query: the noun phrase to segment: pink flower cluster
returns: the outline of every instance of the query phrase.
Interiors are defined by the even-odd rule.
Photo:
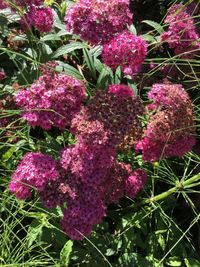
[[[72,120],[72,132],[76,134],[77,140],[76,145],[67,148],[62,151],[61,160],[61,164],[64,169],[72,174],[79,192],[76,197],[76,201],[71,201],[68,208],[64,213],[64,217],[62,221],[62,227],[71,238],[76,239],[82,239],[83,235],[88,235],[91,231],[93,225],[99,223],[105,215],[106,207],[109,203],[118,202],[121,197],[123,197],[126,191],[126,181],[131,173],[131,166],[123,163],[119,163],[116,158],[116,152],[118,145],[122,142],[125,135],[128,130],[138,119],[138,115],[143,113],[143,107],[138,98],[133,95],[132,89],[124,85],[110,85],[108,92],[99,90],[91,100],[87,106],[82,108],[81,112]],[[94,194],[90,195],[94,190]]]
[[[133,92],[131,88],[125,85],[110,85],[107,92],[102,90],[98,90],[87,106],[82,108],[81,112],[73,119],[71,129],[74,134],[78,135],[78,140],[82,137],[89,142],[93,139],[92,135],[97,133],[92,131],[91,124],[96,128],[95,122],[98,121],[98,134],[104,137],[101,140],[101,144],[108,142],[112,146],[116,147],[123,141],[126,134],[132,127],[134,125],[139,125],[139,120],[138,116],[142,115],[144,111],[144,108],[139,98],[134,96]]]
[[[108,43],[103,46],[102,58],[105,64],[112,68],[114,71],[120,65],[122,69],[125,74],[133,76],[139,72],[141,68],[141,66],[144,61],[147,51],[147,44],[145,40],[144,40],[140,37],[133,34],[128,31],[124,31],[116,36]]]
[[[43,190],[50,181],[55,181],[59,178],[59,174],[57,164],[51,156],[40,153],[36,153],[30,152],[25,155],[12,176],[11,181],[9,185],[9,190],[16,195],[17,198],[22,199],[26,199],[30,197],[32,193],[32,189],[35,188],[39,191]]]
[[[198,39],[200,38],[196,31],[193,19],[192,18],[189,14],[188,14],[186,6],[185,8],[182,4],[177,4],[173,6],[168,10],[168,14],[164,22],[169,24],[169,26],[168,31],[164,32],[161,36],[161,40],[168,42],[170,48],[174,49],[175,54],[179,55],[179,54],[184,58],[190,58],[194,57],[196,53],[200,50],[200,43]]]
[[[0,10],[4,9],[8,7],[7,3],[3,0],[0,0]]]
[[[136,145],[136,150],[141,150],[143,155],[143,159],[150,162],[162,159],[163,158],[175,156],[182,157],[186,152],[190,151],[195,143],[195,136],[194,138],[195,129],[192,105],[191,101],[188,96],[186,92],[181,85],[177,84],[155,84],[149,93],[149,99],[153,100],[153,103],[149,105],[149,109],[156,109],[156,113],[151,116],[143,135],[143,139],[140,140]]]
[[[43,6],[44,0],[15,0],[10,6],[11,8],[14,12],[20,7],[24,13],[24,14],[21,18],[20,22],[23,30],[27,31],[31,29],[31,27],[35,27],[39,32],[44,33],[49,32],[52,30],[54,22],[54,18],[53,11],[50,7]],[[6,1],[2,0],[0,0],[0,9],[3,9],[9,7],[9,5]]]
[[[1,70],[0,68],[0,81],[4,80],[6,78],[6,74],[4,70],[3,69]]]
[[[16,4],[18,6],[23,7],[35,5],[35,6],[39,6],[43,4],[44,0],[14,0],[13,3],[14,4]]]
[[[133,172],[128,178],[126,181],[125,189],[126,191],[127,196],[132,197],[130,198],[135,198],[137,195],[141,190],[144,186],[146,182],[148,177],[143,169],[138,169],[134,171]]]
[[[14,0],[13,2],[12,0],[12,5],[10,5],[13,10],[15,10],[15,7],[29,7],[35,5],[35,6],[39,6],[43,4],[44,0]],[[4,0],[0,0],[0,9],[3,9],[9,7],[9,1]]]
[[[140,123],[138,116],[144,112],[144,108],[141,103],[138,97],[134,96],[132,89],[124,85],[110,85],[107,91],[99,90],[91,99],[87,106],[84,106],[80,112],[73,120],[71,130],[76,136],[77,140],[76,144],[63,149],[61,152],[61,157],[59,162],[55,161],[49,156],[38,153],[27,153],[24,157],[12,176],[9,188],[18,198],[25,199],[31,196],[31,190],[33,186],[38,192],[41,200],[46,207],[51,208],[67,203],[61,225],[70,238],[80,240],[91,233],[93,225],[100,223],[106,214],[106,208],[109,203],[117,203],[121,197],[127,194],[131,197],[135,197],[138,192],[143,188],[146,180],[146,175],[141,169],[133,172],[130,165],[118,162],[117,157],[117,151],[118,147],[123,140],[127,132],[134,126]],[[28,98],[26,89],[18,94],[17,101],[22,104],[32,104],[40,106],[40,101],[51,101],[47,96],[52,96],[52,91],[60,96],[54,102],[60,101],[63,92],[67,95],[70,87],[76,96],[81,92],[84,92],[79,82],[75,88],[74,79],[71,87],[69,84],[70,79],[64,75],[53,74],[48,68],[45,68],[38,82],[28,90]],[[65,84],[68,89],[68,91],[61,90]],[[51,92],[52,83],[56,85]],[[67,104],[71,101],[65,100]],[[49,78],[51,74],[54,78]],[[40,87],[43,82],[42,90]],[[65,112],[69,114],[70,110]],[[58,122],[54,119],[54,123]],[[62,106],[59,102],[59,107]]]
[[[36,29],[42,33],[49,32],[52,30],[54,21],[54,17],[52,9],[50,7],[40,6],[36,6],[32,5],[34,6],[30,6],[27,12],[21,19],[21,23],[22,27],[25,31],[30,29],[31,27],[35,27]]]
[[[27,120],[31,126],[39,126],[48,131],[52,126],[58,127],[61,131],[62,130],[69,126],[73,117],[80,111],[82,101],[86,98],[86,91],[84,86],[81,82],[70,76],[60,73],[46,73],[39,77],[39,79],[28,88],[19,91],[15,97],[17,105],[23,109],[23,118]]]
[[[68,30],[73,30],[74,33],[78,35],[84,40],[88,41],[93,44],[102,44],[107,42],[111,40],[115,34],[120,32],[126,29],[126,25],[130,25],[132,22],[132,15],[129,9],[129,0],[80,0],[68,10],[65,18],[66,24]]]

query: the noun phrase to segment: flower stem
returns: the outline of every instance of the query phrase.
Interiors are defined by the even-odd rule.
[[[181,191],[199,180],[200,180],[200,173],[197,174],[190,178],[185,181],[182,181],[178,182],[176,186],[158,195],[152,197],[144,201],[145,204],[155,202],[162,200],[166,198],[170,195],[179,191]]]

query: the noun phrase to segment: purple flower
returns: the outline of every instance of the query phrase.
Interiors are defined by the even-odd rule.
[[[125,188],[127,196],[132,197],[130,198],[135,198],[137,195],[143,188],[147,180],[147,175],[144,170],[140,169],[137,169],[130,175],[126,181],[126,185]]]
[[[17,168],[11,178],[9,186],[9,190],[16,195],[17,198],[22,199],[30,198],[32,189],[35,188],[39,191],[41,191],[45,188],[48,183],[52,181],[56,181],[60,176],[57,163],[51,156],[40,153],[28,152],[23,158],[17,167]]]
[[[4,80],[7,76],[6,75],[5,71],[4,70],[0,70],[0,81]]]
[[[141,68],[141,66],[144,61],[147,51],[147,44],[145,40],[144,40],[140,37],[133,34],[128,31],[124,31],[116,36],[108,43],[103,46],[102,58],[104,63],[108,66],[112,68],[114,71],[119,65],[122,69],[125,74],[133,76],[139,72]]]
[[[46,7],[30,6],[30,7],[27,12],[21,19],[21,24],[22,28],[26,31],[30,29],[31,27],[35,27],[36,29],[42,33],[50,32],[52,30],[54,22],[54,18],[53,11],[50,7]]]
[[[23,118],[27,120],[31,126],[39,126],[46,130],[48,130],[53,126],[57,127],[61,130],[63,130],[70,125],[72,119],[79,111],[81,107],[82,102],[86,96],[86,91],[84,86],[81,82],[70,76],[60,73],[61,74],[56,73],[52,74],[48,73],[41,76],[36,82],[32,84],[30,88],[24,89],[18,92],[15,98],[17,105],[21,107],[24,111]]]
[[[105,43],[109,41],[113,38],[115,34],[123,31],[126,27],[132,23],[132,15],[129,9],[129,1],[127,0],[80,0],[67,11],[65,19],[66,25],[68,30],[72,30],[75,34],[79,35],[84,40],[88,41],[93,44],[101,44]]]
[[[192,18],[188,13],[187,8],[185,7],[181,4],[177,4],[173,6],[168,10],[168,14],[164,22],[169,24],[168,31],[162,33],[161,38],[164,41],[168,42],[170,48],[174,49],[175,54],[179,55],[179,54],[184,58],[193,58],[198,50],[200,50],[200,42],[198,41],[199,37],[199,36],[196,31],[194,22]]]
[[[149,99],[153,100],[153,103],[149,105],[149,109],[155,109],[156,113],[151,116],[148,122],[147,127],[144,132],[143,137],[135,146],[136,150],[141,150],[143,155],[143,159],[150,162],[162,159],[163,158],[175,156],[182,157],[186,152],[190,151],[195,143],[195,128],[192,104],[190,99],[186,92],[181,85],[177,84],[155,84],[150,91],[148,95]]]

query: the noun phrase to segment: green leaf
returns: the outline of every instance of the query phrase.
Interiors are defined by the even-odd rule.
[[[132,78],[128,78],[127,81],[128,86],[132,88],[133,91],[135,96],[139,95],[138,94],[138,91],[136,83],[134,82]]]
[[[59,34],[48,34],[44,36],[41,38],[41,41],[50,41],[61,40],[60,36],[57,35]]]
[[[100,88],[104,89],[108,87],[109,84],[112,84],[112,82],[114,78],[113,79],[113,74],[112,70],[108,67],[104,67],[103,69],[102,67],[102,70],[99,76],[97,81],[96,88]]]
[[[86,48],[84,48],[83,51],[85,62],[87,66],[91,73],[91,75],[94,76],[92,77],[96,79],[96,68],[95,68],[93,56],[92,56],[90,51]]]
[[[35,241],[40,239],[42,235],[42,231],[43,225],[36,219],[34,219],[29,227],[26,239],[27,239],[27,244],[29,248],[33,243]]]
[[[118,66],[115,72],[114,83],[116,84],[120,84],[121,83],[122,75],[121,67],[119,66]]]
[[[62,46],[55,51],[52,55],[52,58],[58,58],[58,57],[63,55],[69,53],[78,49],[82,49],[87,47],[86,44],[79,42],[75,42]]]
[[[165,250],[165,239],[160,233],[158,236],[158,242],[163,251]]]
[[[70,239],[64,246],[60,253],[60,259],[62,266],[66,267],[67,266],[68,266],[70,259],[70,255],[72,251],[73,243]]]
[[[200,265],[200,261],[197,260],[192,258],[187,258],[189,259],[185,258],[184,261],[184,262],[186,266],[187,267],[199,267]]]
[[[115,250],[114,250],[110,248],[108,248],[105,254],[107,256],[111,256],[115,254],[116,253]]]
[[[100,45],[96,46],[95,47],[90,49],[91,56],[95,57],[99,57],[97,56],[101,55],[102,51],[102,46]]]
[[[124,253],[119,259],[119,265],[116,266],[130,267],[134,267],[138,266],[136,267],[152,266],[150,262],[144,257],[139,254],[135,253]]]
[[[166,262],[167,265],[170,266],[176,267],[181,266],[182,266],[182,262],[180,258],[176,256],[172,256],[174,257],[170,257]]]
[[[164,32],[164,30],[162,26],[163,25],[161,25],[158,23],[154,21],[150,20],[143,20],[142,22],[147,24],[148,25],[152,27],[160,34],[163,32]]]
[[[67,74],[76,78],[80,80],[83,80],[83,77],[77,69],[66,63],[64,63],[60,61],[55,61],[59,63],[59,66],[56,66],[56,70],[59,71],[63,71]]]
[[[2,159],[4,162],[9,160],[12,156],[15,151],[15,147],[13,146],[7,150],[6,153],[3,154]]]
[[[140,36],[145,40],[150,43],[157,43],[157,41],[152,35],[148,34],[144,34]]]
[[[135,35],[137,35],[137,31],[134,25],[133,24],[129,26],[129,31]]]

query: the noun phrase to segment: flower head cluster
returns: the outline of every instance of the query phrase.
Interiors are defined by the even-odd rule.
[[[151,116],[146,129],[144,132],[143,138],[136,145],[136,149],[142,151],[143,156],[144,160],[151,161],[155,161],[167,157],[175,156],[182,157],[186,152],[190,151],[195,143],[195,139],[194,134],[195,130],[193,113],[192,104],[187,94],[184,90],[182,86],[178,84],[155,84],[149,93],[149,98],[155,101],[148,107],[156,109],[156,113]]]
[[[75,146],[69,147],[63,150],[61,160],[62,167],[66,170],[71,172],[75,177],[77,183],[82,182],[89,185],[96,187],[101,184],[105,183],[105,177],[109,168],[112,166],[114,160],[115,152],[113,149],[108,146],[103,145],[97,146],[99,145],[85,145],[82,143],[78,142]]]
[[[27,12],[21,19],[21,24],[23,29],[26,30],[30,29],[31,27],[35,27],[36,29],[42,33],[49,32],[51,31],[53,26],[54,20],[53,10],[49,7],[39,6],[30,6],[29,10]]]
[[[4,80],[6,78],[6,74],[5,71],[0,69],[0,81]]]
[[[118,162],[116,158],[116,151],[118,146],[123,140],[126,133],[131,126],[135,125],[135,121],[139,122],[137,115],[143,113],[143,107],[138,98],[133,95],[132,89],[124,85],[111,85],[107,92],[99,90],[91,100],[87,106],[83,107],[80,113],[73,119],[72,126],[72,132],[77,136],[77,143],[73,146],[63,149],[61,157],[61,164],[64,169],[73,176],[73,180],[76,185],[76,198],[69,202],[68,208],[64,211],[64,217],[61,224],[64,230],[72,239],[81,239],[90,233],[93,225],[99,223],[105,214],[106,205],[110,203],[116,203],[125,194],[126,181],[131,173],[131,166]]]
[[[100,196],[98,191],[91,187],[85,184],[81,184],[79,188],[77,195],[78,197],[68,202],[68,208],[64,212],[64,216],[61,222],[61,225],[64,231],[73,239],[79,240],[83,239],[85,235],[89,235],[92,230],[92,226],[101,222],[103,217],[105,216],[106,207]]]
[[[181,4],[178,4],[174,5],[169,9],[168,14],[164,22],[169,24],[169,26],[168,31],[164,32],[161,36],[162,40],[168,42],[170,48],[172,48],[176,54],[182,54],[184,55],[180,55],[184,58],[190,58],[194,57],[198,49],[199,51],[200,49],[200,42],[198,41],[199,37],[199,36],[196,31],[193,19],[191,17],[188,13],[186,8]]]
[[[181,84],[174,84],[167,83],[163,84],[154,84],[148,94],[148,98],[154,102],[148,106],[148,108],[155,109],[159,109],[161,108],[162,110],[166,109],[170,109],[175,111],[183,106],[188,105],[186,104],[191,105],[191,101],[187,93],[184,89]]]
[[[22,8],[26,7],[35,6],[39,6],[43,4],[44,0],[13,0],[11,5],[10,5],[13,10],[15,10],[17,6],[18,7],[24,7]],[[0,0],[0,9],[3,9],[9,7],[9,3],[5,0]]]
[[[130,198],[135,198],[137,195],[143,188],[147,180],[147,175],[143,169],[138,169],[134,171],[133,172],[128,178],[126,181],[125,189],[126,191],[127,196],[132,197]]]
[[[145,40],[144,40],[140,37],[133,34],[128,31],[124,31],[116,36],[108,43],[103,46],[102,58],[105,64],[112,68],[112,69],[116,69],[120,65],[122,69],[125,74],[133,76],[139,72],[141,68],[141,66],[145,58],[147,51],[147,44]]]
[[[62,206],[63,204],[76,197],[76,194],[77,186],[74,180],[74,176],[70,173],[65,171],[61,166],[59,161],[58,165],[57,163],[57,168],[59,172],[59,178],[48,182],[43,189],[38,192],[39,194],[40,199],[46,208],[54,208],[57,206]]]
[[[60,73],[61,74],[55,73],[48,73],[41,76],[36,82],[32,84],[30,88],[23,89],[17,93],[16,97],[16,101],[17,105],[21,107],[24,111],[23,118],[27,120],[31,126],[39,126],[46,130],[50,129],[53,126],[57,127],[62,130],[66,127],[70,125],[72,118],[80,111],[81,104],[84,99],[86,95],[85,88],[81,82],[70,76]]]
[[[73,30],[74,33],[78,35],[84,40],[88,41],[93,44],[102,44],[107,42],[111,40],[115,34],[120,32],[126,29],[126,24],[130,25],[132,22],[132,15],[129,9],[129,1],[127,0],[80,0],[70,8],[67,13],[65,19],[68,30]]]
[[[11,181],[9,185],[9,190],[13,193],[20,199],[25,199],[31,197],[31,192],[33,187],[40,191],[44,190],[45,187],[49,182],[58,180],[60,175],[57,169],[57,163],[51,156],[40,153],[36,153],[30,152],[25,155],[18,166],[11,178]]]
[[[101,185],[99,189],[101,193],[102,198],[103,198],[105,203],[107,204],[114,203],[118,203],[120,199],[121,198],[125,195],[126,185],[126,181],[131,174],[132,170],[130,165],[115,160],[115,161],[112,166],[107,173],[106,180],[106,184]]]
[[[8,7],[7,3],[3,0],[0,0],[0,10],[4,9]]]
[[[132,89],[124,85],[110,85],[107,91],[98,91],[91,100],[88,105],[83,107],[81,111],[73,120],[71,131],[76,135],[77,140],[76,144],[68,147],[61,151],[61,157],[59,162],[54,161],[51,157],[40,153],[29,153],[25,155],[12,177],[9,188],[18,198],[25,199],[31,196],[31,187],[35,187],[38,191],[41,201],[46,207],[51,208],[62,205],[67,201],[67,208],[64,209],[64,215],[61,221],[61,226],[70,238],[80,240],[91,233],[93,225],[100,223],[105,215],[108,203],[116,203],[126,194],[128,182],[132,174],[131,165],[118,162],[116,155],[119,144],[122,142],[127,132],[139,123],[138,115],[143,113],[144,109],[139,99],[134,96]],[[58,78],[51,69],[52,63],[41,70],[43,74],[36,84],[29,89],[31,97],[28,101],[25,96],[26,90],[17,98],[20,104],[35,103],[34,94],[39,93],[41,101],[46,101],[46,96],[50,96],[60,88],[58,92],[59,97],[55,101],[60,101],[63,85],[69,87],[69,81],[65,80],[65,76],[61,76],[62,83],[57,81]],[[144,173],[137,173],[138,180],[134,185],[130,182],[131,190],[137,192],[141,189],[143,184],[139,182],[143,180]],[[44,88],[49,89],[54,83],[53,92],[46,90],[41,94],[42,89],[38,86],[42,83]],[[41,105],[37,98],[37,106]],[[80,90],[80,83],[76,87]],[[74,82],[71,87],[74,91]]]
[[[139,125],[139,121],[138,116],[142,115],[144,111],[144,108],[139,98],[133,95],[133,91],[130,87],[123,85],[110,85],[108,91],[108,92],[101,90],[97,91],[95,95],[88,104],[87,106],[83,108],[79,114],[73,119],[72,124],[72,129],[73,133],[77,134],[80,139],[83,133],[85,137],[83,138],[91,139],[91,133],[89,138],[85,129],[82,133],[82,128],[86,129],[92,122],[94,126],[94,121],[99,121],[99,125],[101,123],[102,131],[101,129],[103,135],[103,128],[105,134],[104,139],[112,146],[117,146],[123,141],[126,134],[133,126]]]
[[[34,6],[32,5],[38,6],[42,5],[44,2],[44,0],[14,0],[15,4],[18,6],[24,7],[29,6]]]

